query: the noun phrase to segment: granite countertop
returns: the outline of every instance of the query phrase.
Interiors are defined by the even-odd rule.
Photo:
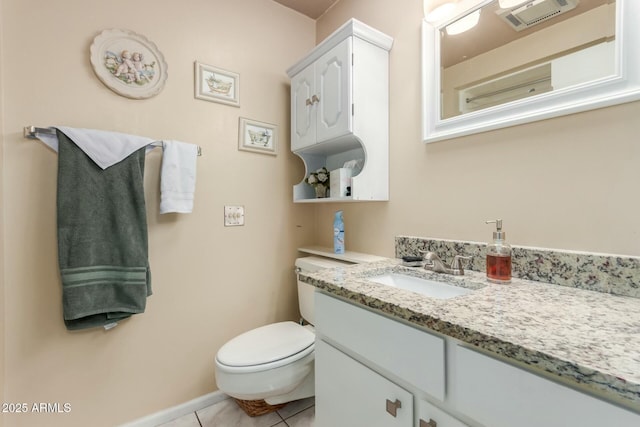
[[[640,412],[640,299],[632,298],[514,278],[510,284],[494,284],[487,282],[484,274],[472,271],[465,272],[465,276],[455,276],[433,273],[420,268],[403,267],[397,258],[382,261],[299,274],[301,280],[327,292],[441,334],[451,337],[519,364]],[[445,300],[432,298],[411,292],[374,283],[365,278],[395,271],[475,289],[469,294]]]

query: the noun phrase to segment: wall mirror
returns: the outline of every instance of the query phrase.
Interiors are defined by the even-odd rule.
[[[640,16],[640,0],[526,0],[513,7],[502,9],[498,0],[461,0],[454,18],[433,25],[424,20],[422,32],[423,114],[423,136],[426,143],[617,104],[640,99],[640,31],[634,17]],[[461,32],[460,27],[470,21],[471,28]]]

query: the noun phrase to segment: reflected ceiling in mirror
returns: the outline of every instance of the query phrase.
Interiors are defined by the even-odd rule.
[[[450,28],[464,18],[450,24],[440,30],[440,48],[442,103],[441,119],[448,118],[577,84],[612,75],[615,71],[615,3],[610,0],[530,0],[510,9],[501,9],[497,1],[492,1],[474,12],[480,12],[480,19],[474,27],[460,34],[451,35]]]
[[[426,143],[632,101],[640,100],[640,28],[635,17],[640,16],[640,0],[526,0],[519,5],[506,10],[500,8],[497,0],[459,0],[455,17],[447,21],[433,24],[423,21],[422,43],[423,99],[423,135]],[[478,24],[466,32],[455,35],[447,34],[447,28],[460,19],[479,10],[481,15]],[[566,4],[562,13],[552,13],[547,18],[543,11],[561,3]],[[525,22],[524,29],[515,28],[519,22]]]

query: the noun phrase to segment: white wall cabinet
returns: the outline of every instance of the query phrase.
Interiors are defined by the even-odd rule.
[[[291,124],[291,149],[295,152],[313,145],[346,135],[352,131],[352,118],[351,109],[352,101],[351,90],[352,62],[352,37],[348,37],[319,58],[316,62],[310,65],[291,79]]]
[[[388,200],[389,110],[389,51],[393,42],[392,38],[352,18],[302,59],[286,71],[291,80],[291,150],[302,159],[305,165],[305,175],[302,181],[293,187],[293,198],[295,202],[308,202]],[[303,181],[309,173],[324,166],[330,171],[342,167],[348,160],[362,160],[363,166],[352,179],[350,196],[316,199],[314,189]]]

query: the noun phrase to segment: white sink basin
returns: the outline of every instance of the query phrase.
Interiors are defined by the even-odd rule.
[[[406,275],[397,273],[388,273],[383,275],[367,278],[367,280],[377,283],[410,291],[422,294],[426,296],[441,299],[446,299],[468,294],[472,292],[472,290],[435,281]]]

